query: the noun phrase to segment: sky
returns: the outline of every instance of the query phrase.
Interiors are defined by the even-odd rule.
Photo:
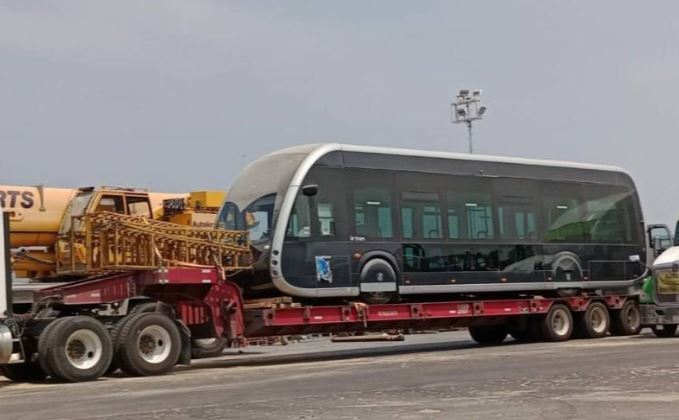
[[[138,186],[173,192],[229,188],[242,167],[268,152],[292,145],[327,141],[459,152],[468,151],[465,127],[451,124],[449,106],[460,88],[483,89],[486,117],[474,125],[476,153],[620,165],[631,173],[640,191],[646,222],[674,224],[679,215],[679,183],[674,171],[679,153],[679,2],[673,1],[398,1],[179,1],[175,0],[117,1],[71,0],[67,2],[3,0],[0,11],[0,184],[61,186],[112,185]]]

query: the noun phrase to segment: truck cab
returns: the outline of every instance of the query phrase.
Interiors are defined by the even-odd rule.
[[[656,258],[666,250],[673,246],[673,240],[672,233],[666,224],[652,224],[647,227],[647,232],[648,248],[649,254],[647,259],[648,263],[652,263]],[[676,242],[676,237],[674,241]]]
[[[62,219],[57,237],[56,250],[57,271],[61,271],[61,267],[69,266],[72,268],[84,264],[86,251],[83,244],[71,247],[73,236],[83,235],[86,228],[82,217],[89,214],[106,212],[152,219],[154,218],[154,210],[149,192],[144,189],[113,187],[104,186],[96,188],[92,187],[80,188],[67,207]],[[155,205],[162,211],[162,202]]]

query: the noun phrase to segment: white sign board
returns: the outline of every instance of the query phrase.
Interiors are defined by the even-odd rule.
[[[7,266],[8,262],[6,257],[7,255],[9,244],[6,242],[7,234],[4,229],[9,229],[9,226],[5,226],[5,218],[1,207],[0,210],[0,319],[7,317],[8,303],[8,293],[10,293],[9,288],[11,284],[11,278],[7,278],[8,267]]]

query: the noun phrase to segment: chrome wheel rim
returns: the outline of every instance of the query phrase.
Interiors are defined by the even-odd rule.
[[[590,314],[590,324],[592,329],[595,333],[600,334],[605,332],[607,328],[606,316],[602,308],[598,307],[593,308]]]
[[[98,364],[102,357],[103,349],[101,338],[94,332],[88,329],[80,329],[72,333],[68,338],[66,342],[65,351],[66,357],[70,364],[77,369],[84,370],[90,369]]]
[[[161,363],[167,359],[172,349],[170,334],[165,328],[157,325],[152,325],[143,329],[140,334],[138,340],[138,348],[140,356],[147,362],[153,364]]]
[[[552,328],[555,333],[560,336],[566,336],[570,328],[570,321],[567,314],[565,310],[561,309],[557,309],[554,313],[552,317]]]

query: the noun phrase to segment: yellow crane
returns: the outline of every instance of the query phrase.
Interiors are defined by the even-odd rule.
[[[175,241],[183,237],[186,244],[200,245],[185,239],[186,235],[202,237],[213,228],[216,214],[226,194],[218,191],[205,191],[189,193],[166,193],[150,192],[144,189],[105,186],[72,189],[64,188],[46,188],[42,186],[22,186],[0,185],[0,204],[10,216],[10,245],[13,251],[12,256],[13,269],[18,276],[32,278],[52,276],[59,271],[72,272],[78,267],[86,267],[94,261],[102,261],[108,258],[93,259],[93,252],[104,255],[98,240],[106,241],[104,232],[115,232],[118,238],[139,230],[142,223],[147,225],[143,231],[150,235],[154,230],[160,234],[153,237],[153,242],[165,237],[160,249],[174,249],[167,242],[168,229],[173,229]],[[125,259],[131,255],[129,249],[122,253],[118,244],[118,266],[124,266]],[[188,262],[200,260],[195,258],[191,259],[187,248],[182,255]],[[96,225],[97,231],[86,231]],[[221,248],[217,253],[229,251]],[[108,214],[104,218],[96,215]],[[201,248],[205,254],[205,243]],[[143,261],[154,262],[153,258]],[[114,252],[113,247],[106,252]],[[150,241],[150,236],[143,240]]]

